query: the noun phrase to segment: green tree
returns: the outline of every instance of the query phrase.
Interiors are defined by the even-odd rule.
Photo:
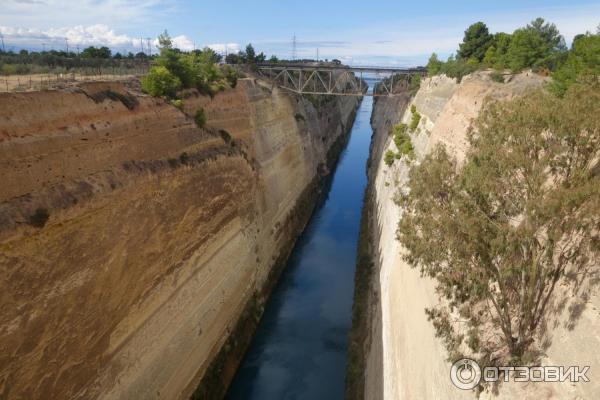
[[[269,62],[272,63],[278,63],[279,61],[279,60],[276,55],[272,55],[269,59]]]
[[[492,44],[488,49],[484,57],[483,62],[486,66],[491,67],[498,69],[503,69],[507,68],[508,64],[507,55],[511,40],[512,35],[501,32],[494,35],[493,39]]]
[[[86,48],[81,52],[80,56],[83,58],[98,58],[107,59],[111,57],[111,50],[107,47],[105,46],[98,48],[91,46]]]
[[[465,32],[463,41],[459,46],[459,50],[457,54],[457,57],[464,60],[467,60],[472,58],[480,62],[482,61],[488,48],[491,46],[493,37],[489,33],[488,27],[482,22],[478,22],[471,25]]]
[[[513,33],[512,38],[507,54],[508,66],[514,71],[519,71],[526,68],[547,68],[551,70],[555,69],[565,54],[566,48],[563,38],[554,24],[545,23],[543,19],[538,18],[524,28],[518,29]]]
[[[152,68],[146,76],[142,78],[141,83],[143,91],[155,97],[161,97],[174,98],[177,92],[181,87],[181,81],[164,66],[157,66]]]
[[[553,79],[549,86],[551,90],[557,95],[562,96],[570,86],[579,81],[584,82],[598,80],[600,76],[600,35],[585,34],[580,36],[573,41],[572,48],[568,54],[566,61],[558,69],[552,76]]]
[[[222,56],[209,47],[205,47],[200,51],[201,55],[203,55],[203,59],[214,64],[218,63],[222,60]]]
[[[439,60],[437,55],[434,51],[430,57],[428,61],[427,67],[428,75],[430,76],[434,76],[440,73],[441,70],[443,65],[443,62]]]
[[[246,57],[246,62],[250,64],[254,64],[256,61],[256,54],[252,44],[248,44],[246,47],[245,53]]]
[[[550,23],[546,23],[543,18],[537,18],[525,27],[534,31],[538,33],[542,38],[544,42],[546,47],[551,51],[566,51],[567,49],[564,38],[560,33],[558,29],[554,24]]]
[[[573,85],[562,99],[540,90],[510,101],[486,104],[469,135],[470,148],[462,169],[441,145],[410,172],[408,190],[398,198],[405,211],[399,224],[398,237],[407,250],[406,261],[437,281],[437,294],[446,301],[426,311],[438,334],[442,337],[452,359],[462,356],[465,344],[486,363],[531,362],[535,359],[534,339],[549,312],[549,305],[558,286],[568,283],[573,274],[585,276],[587,269],[597,265],[600,252],[600,236],[597,228],[600,221],[600,175],[594,172],[600,146],[600,118],[597,111],[600,103],[600,84]]]
[[[163,33],[161,33],[158,37],[158,43],[159,41],[158,47],[162,55],[163,51],[165,51],[174,49],[173,48],[173,42],[167,30],[165,29]]]

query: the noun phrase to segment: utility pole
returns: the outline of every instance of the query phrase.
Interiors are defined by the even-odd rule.
[[[4,38],[2,33],[0,33],[0,38],[2,45],[2,51],[5,52],[6,52],[5,47]]]
[[[42,43],[43,52],[47,51],[45,49],[46,43]]]
[[[81,55],[80,54],[79,45],[76,45],[77,56]]]
[[[292,43],[292,59],[293,61],[296,60],[297,45],[296,36],[294,32]]]
[[[144,53],[144,51],[143,38],[140,38],[141,52],[142,53]]]
[[[316,51],[316,61],[319,62],[319,48],[317,48]]]
[[[152,55],[151,43],[151,39],[149,36],[147,39],[147,46],[149,53],[150,58]]]
[[[66,50],[67,56],[69,51],[68,38],[65,38],[66,48]]]

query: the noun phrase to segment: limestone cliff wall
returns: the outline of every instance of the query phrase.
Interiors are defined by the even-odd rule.
[[[371,236],[375,247],[372,257],[376,270],[370,297],[371,304],[370,335],[367,346],[364,399],[448,399],[473,398],[473,394],[453,388],[449,378],[450,365],[446,360],[447,355],[440,340],[435,337],[431,323],[427,319],[423,309],[439,302],[430,279],[421,277],[419,271],[410,268],[402,258],[403,248],[396,239],[396,229],[402,211],[393,200],[398,189],[406,184],[410,165],[397,161],[390,167],[383,162],[383,155],[387,149],[397,151],[389,133],[391,126],[398,122],[410,123],[411,116],[410,107],[396,98],[381,98],[375,104],[372,121],[374,131],[369,172],[369,185],[371,189]],[[513,76],[504,84],[492,82],[487,73],[481,72],[466,77],[460,84],[445,77],[426,78],[410,103],[415,105],[422,118],[418,128],[411,136],[418,162],[439,143],[443,143],[455,157],[462,161],[468,148],[466,136],[471,120],[477,116],[485,99],[508,99],[543,84],[543,78],[529,73]],[[600,320],[598,312],[600,301],[597,293],[592,293],[583,298],[582,316],[574,326],[568,324],[565,317],[558,317],[550,333],[551,344],[542,363],[546,365],[591,365],[590,383],[574,385],[568,384],[506,384],[501,386],[499,394],[483,393],[484,398],[519,398],[533,399],[592,398],[598,393],[599,378],[594,379],[600,366],[599,353],[587,351],[600,345],[596,334]]]
[[[326,173],[352,124],[358,99],[338,98],[327,101],[317,110],[306,100],[283,93],[257,80],[244,79],[235,88],[221,92],[212,99],[192,91],[185,94],[183,110],[140,93],[136,82],[85,84],[59,91],[0,94],[0,399],[86,398],[126,399],[187,398],[195,391],[197,397],[222,396],[261,314],[262,306],[296,238],[308,220],[317,196],[320,176]],[[191,117],[201,105],[209,119],[205,129],[197,128]]]

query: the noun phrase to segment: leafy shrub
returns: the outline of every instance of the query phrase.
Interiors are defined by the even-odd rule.
[[[421,115],[417,112],[416,106],[413,104],[411,107],[411,113],[412,115],[410,125],[409,127],[411,132],[414,132],[417,128],[419,124],[421,119]]]
[[[180,110],[183,110],[183,100],[179,99],[173,99],[175,100],[171,100],[171,105],[172,105]]]
[[[572,48],[565,62],[552,76],[553,80],[549,85],[550,90],[557,95],[562,96],[570,86],[579,81],[584,82],[597,80],[600,75],[600,34],[593,35],[587,34],[578,36],[573,42]]]
[[[154,59],[154,66],[148,75],[142,81],[143,89],[148,93],[154,96],[164,96],[171,98],[175,96],[176,91],[182,88],[195,88],[202,93],[213,96],[219,91],[227,88],[227,86],[236,87],[238,75],[235,69],[228,66],[221,68],[216,64],[222,57],[209,48],[186,53],[182,52],[178,49],[173,48],[173,43],[166,30],[159,38],[160,55]]]
[[[499,83],[503,83],[505,82],[503,74],[498,71],[493,71],[490,75],[490,79],[495,82]]]
[[[395,159],[395,153],[391,150],[387,150],[385,154],[384,155],[384,161],[387,166],[390,166],[394,163]]]
[[[153,67],[147,75],[142,78],[141,83],[143,91],[155,97],[161,97],[174,98],[178,90],[181,89],[181,82],[179,78],[174,75],[164,66],[159,66],[157,67]]]
[[[413,95],[414,96],[418,91],[420,89],[421,79],[420,75],[416,74],[412,74],[410,80],[409,88],[411,95]]]
[[[407,126],[404,124],[398,124],[393,127],[394,134],[393,139],[396,146],[398,150],[397,158],[401,158],[402,156],[406,156],[410,159],[414,159],[414,149],[410,137],[407,132]]]
[[[205,126],[207,118],[206,117],[204,109],[201,107],[199,108],[198,108],[194,116],[194,120],[196,124],[199,128],[203,128]]]

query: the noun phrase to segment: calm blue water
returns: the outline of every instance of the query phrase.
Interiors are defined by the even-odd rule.
[[[364,189],[366,184],[365,166],[368,156],[371,135],[370,118],[372,107],[372,97],[365,97],[360,107],[347,147],[342,153],[337,167],[321,201],[306,229],[298,241],[277,286],[271,295],[253,341],[230,387],[227,399],[282,400],[287,399],[343,399],[348,334],[351,326],[351,318],[356,250]]]

